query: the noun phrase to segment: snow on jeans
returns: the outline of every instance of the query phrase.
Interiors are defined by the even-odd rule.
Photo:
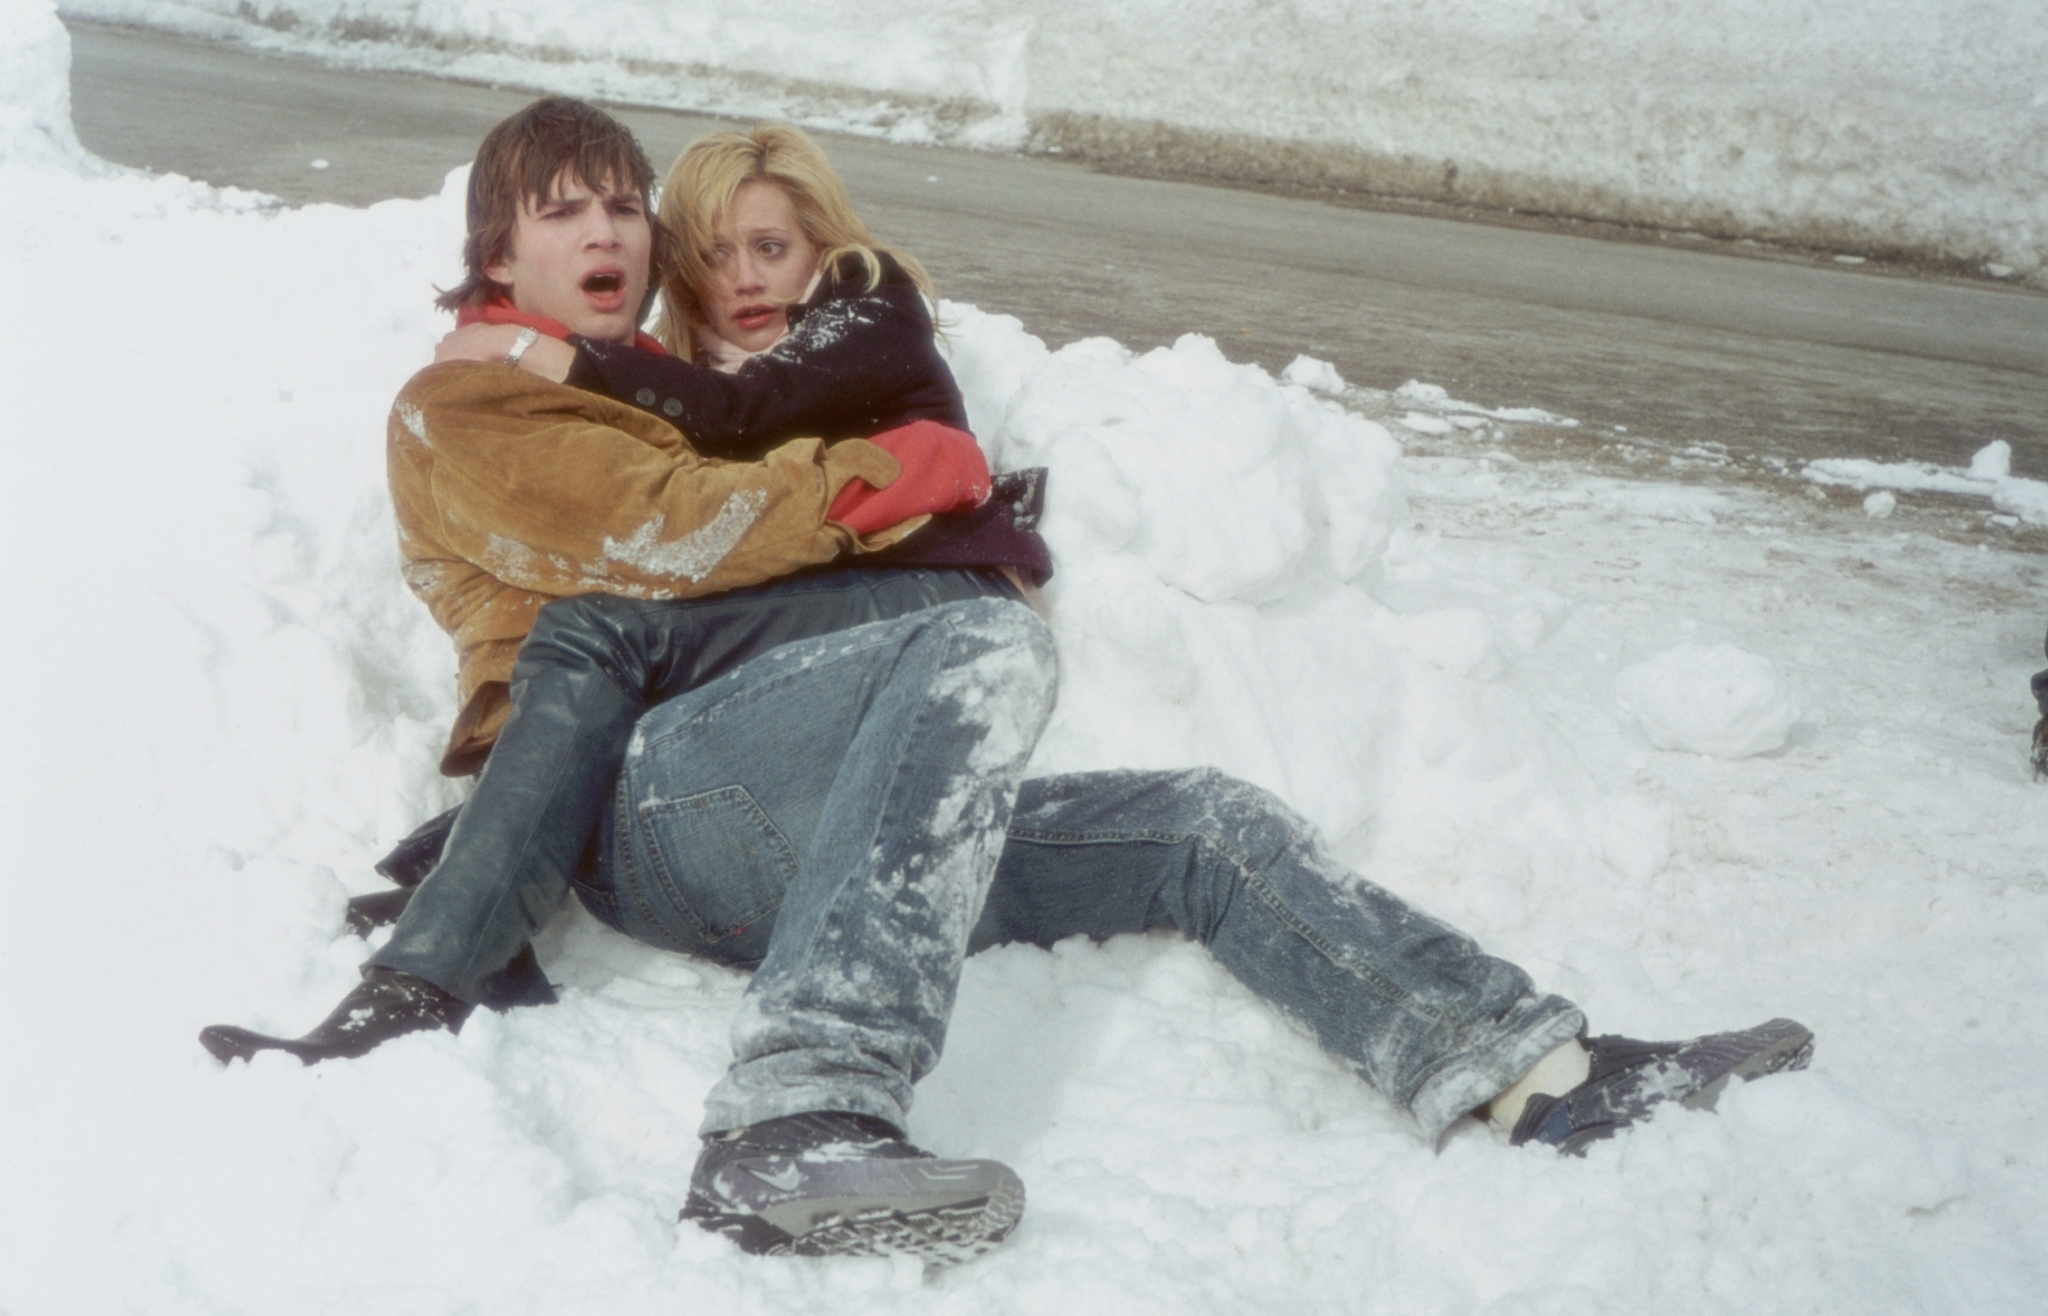
[[[1303,820],[1267,792],[1213,770],[1095,772],[1016,782],[1051,702],[1052,652],[1042,625],[1017,604],[960,603],[786,647],[644,716],[619,779],[593,867],[577,879],[578,896],[603,920],[651,944],[757,969],[733,1029],[734,1066],[708,1097],[705,1133],[817,1108],[856,1111],[903,1124],[915,1082],[937,1062],[964,954],[990,945],[1174,928],[1206,945],[1228,969],[1412,1114],[1432,1138],[1584,1027],[1571,1003],[1535,993],[1525,973],[1335,863]]]

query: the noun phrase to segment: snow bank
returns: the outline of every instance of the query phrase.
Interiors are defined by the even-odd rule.
[[[1587,1007],[1598,1027],[1668,1037],[1791,1013],[1821,1034],[1815,1070],[1728,1093],[1715,1117],[1675,1112],[1576,1161],[1510,1149],[1468,1124],[1441,1150],[1195,949],[1170,936],[992,951],[967,966],[944,1065],[921,1087],[912,1134],[947,1153],[1000,1155],[1031,1185],[1024,1226],[996,1255],[929,1281],[904,1264],[757,1261],[675,1221],[702,1096],[723,1068],[740,975],[638,947],[571,912],[539,946],[564,1000],[307,1071],[282,1056],[222,1070],[193,1041],[209,1021],[303,1029],[350,986],[364,951],[340,919],[382,848],[449,798],[432,768],[453,700],[449,646],[399,584],[381,467],[384,408],[445,326],[428,299],[455,276],[461,197],[308,209],[77,162],[22,141],[62,128],[49,113],[12,119],[0,148],[0,365],[9,407],[0,518],[11,574],[0,739],[14,768],[0,802],[13,880],[0,938],[0,1307],[15,1316],[115,1313],[791,1313],[1348,1312],[1360,1301],[1412,1313],[1815,1310],[2019,1312],[2038,1305],[2048,1203],[2032,1095],[2048,1080],[2048,825],[2023,760],[2044,573],[2036,558],[1913,534],[1911,512],[1844,530],[1798,502],[1600,480],[1493,455],[1417,460],[1323,394],[1226,361],[1200,336],[1139,356],[1099,339],[1052,350],[1011,319],[952,306],[951,346],[978,430],[1003,463],[1048,462],[1059,577],[1048,603],[1066,671],[1040,767],[1213,762],[1273,786],[1320,823],[1347,862],[1469,929]],[[1808,712],[1780,753],[1737,760],[1651,750],[1618,711],[1615,672],[1680,643],[1729,644],[1768,658]],[[37,50],[9,104],[56,84],[47,6],[7,14]]]
[[[69,79],[70,39],[51,5],[34,0],[12,0],[0,5],[0,97],[0,164],[22,163],[88,169],[90,158],[77,140],[70,115]]]
[[[1929,255],[2039,278],[2048,251],[2048,98],[2048,10],[2034,0],[1879,0],[1848,12],[1823,0],[1465,0],[1432,6],[1394,0],[1094,4],[1083,0],[615,0],[573,7],[535,0],[66,0],[65,13],[326,54],[349,62],[413,68],[743,116],[773,115],[909,140],[1060,152],[1135,168],[1402,194],[1856,250]]]

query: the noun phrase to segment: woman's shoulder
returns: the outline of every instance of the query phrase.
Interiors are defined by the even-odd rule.
[[[867,265],[856,252],[842,255],[807,302],[790,309],[791,337],[801,342],[823,332],[835,338],[849,328],[882,328],[913,329],[929,335],[932,326],[931,309],[910,275],[888,254],[877,251],[876,256],[881,263],[881,279],[871,287]]]
[[[812,303],[862,297],[873,297],[893,303],[922,302],[922,297],[913,278],[893,255],[886,251],[872,249],[867,252],[849,251],[842,253],[825,274]],[[876,268],[871,268],[868,259],[871,255]]]

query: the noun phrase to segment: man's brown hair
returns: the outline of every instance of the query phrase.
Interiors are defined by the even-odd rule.
[[[629,129],[604,111],[572,97],[552,96],[538,100],[493,126],[481,143],[468,180],[464,256],[467,277],[454,288],[441,293],[435,304],[447,310],[483,305],[510,290],[488,277],[484,270],[505,260],[522,206],[538,207],[547,200],[558,179],[572,178],[591,188],[631,186],[646,206],[652,234],[649,288],[650,299],[673,263],[673,241],[654,212],[650,196],[654,175],[647,157]]]

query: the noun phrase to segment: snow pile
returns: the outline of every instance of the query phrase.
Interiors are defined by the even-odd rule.
[[[1797,705],[1768,660],[1725,643],[1708,646],[1688,644],[1674,646],[1619,673],[1617,688],[1653,744],[1661,749],[1680,750],[1732,759],[1778,750],[1798,717]]]
[[[961,1313],[1354,1311],[1360,1299],[1412,1313],[1794,1310],[2024,1312],[2048,1281],[2048,1192],[2031,1095],[2048,1082],[2048,821],[2023,765],[2045,573],[2036,559],[1915,534],[1912,514],[1844,527],[1802,501],[1603,480],[1488,453],[1418,460],[1322,394],[1225,361],[1199,336],[1141,356],[1099,340],[1050,349],[1011,319],[953,306],[950,342],[978,430],[1004,463],[1051,465],[1049,533],[1063,559],[1049,602],[1065,683],[1040,767],[1213,762],[1274,787],[1321,824],[1346,862],[1470,930],[1615,1031],[1666,1037],[1793,1014],[1821,1035],[1815,1070],[1728,1092],[1714,1117],[1675,1112],[1569,1163],[1463,1125],[1442,1151],[1198,950],[1170,936],[992,951],[968,964],[943,1065],[921,1088],[911,1134],[943,1152],[1008,1160],[1033,1195],[1020,1232],[992,1257],[928,1281],[900,1263],[756,1261],[674,1220],[743,976],[633,945],[571,910],[538,946],[564,999],[308,1071],[283,1056],[222,1070],[193,1041],[210,1021],[303,1030],[352,984],[365,949],[340,924],[345,895],[378,888],[373,858],[450,795],[432,770],[453,699],[450,647],[399,585],[382,473],[384,408],[445,327],[428,301],[456,275],[461,178],[431,200],[302,209],[22,150],[26,117],[1,147],[0,266],[9,479],[0,486],[0,534],[14,563],[1,738],[16,769],[0,799],[15,881],[1,936],[0,1306],[13,1316],[114,1313]],[[1807,710],[1780,752],[1739,759],[1652,750],[1615,708],[1616,673],[1680,644],[1729,645],[1768,658]],[[45,52],[7,99],[29,105],[61,56],[41,8],[18,28]]]
[[[325,54],[331,58],[744,116],[771,115],[907,140],[1059,152],[1142,168],[1340,187],[1854,249],[1940,255],[2000,277],[2039,277],[2048,254],[2048,88],[2048,9],[2033,0],[1882,0],[1848,15],[1823,0],[1604,3],[1527,0],[1423,5],[1397,0],[1093,4],[1085,0],[619,0],[572,7],[536,0],[66,0],[65,13]]]
[[[0,118],[0,164],[16,162],[90,168],[89,157],[76,138],[71,118],[69,79],[70,39],[50,4],[32,0],[12,0],[0,6]]]
[[[1987,499],[2000,512],[2031,524],[2048,524],[2048,482],[2011,475],[2011,444],[1997,439],[1975,453],[1967,470],[1957,471],[1922,462],[1885,463],[1864,459],[1827,459],[1808,463],[1802,470],[1803,477],[1815,484],[1850,488],[1859,491],[1868,489],[1939,493]],[[1897,505],[1895,496],[1877,493],[1864,503],[1871,516],[1882,519]]]

